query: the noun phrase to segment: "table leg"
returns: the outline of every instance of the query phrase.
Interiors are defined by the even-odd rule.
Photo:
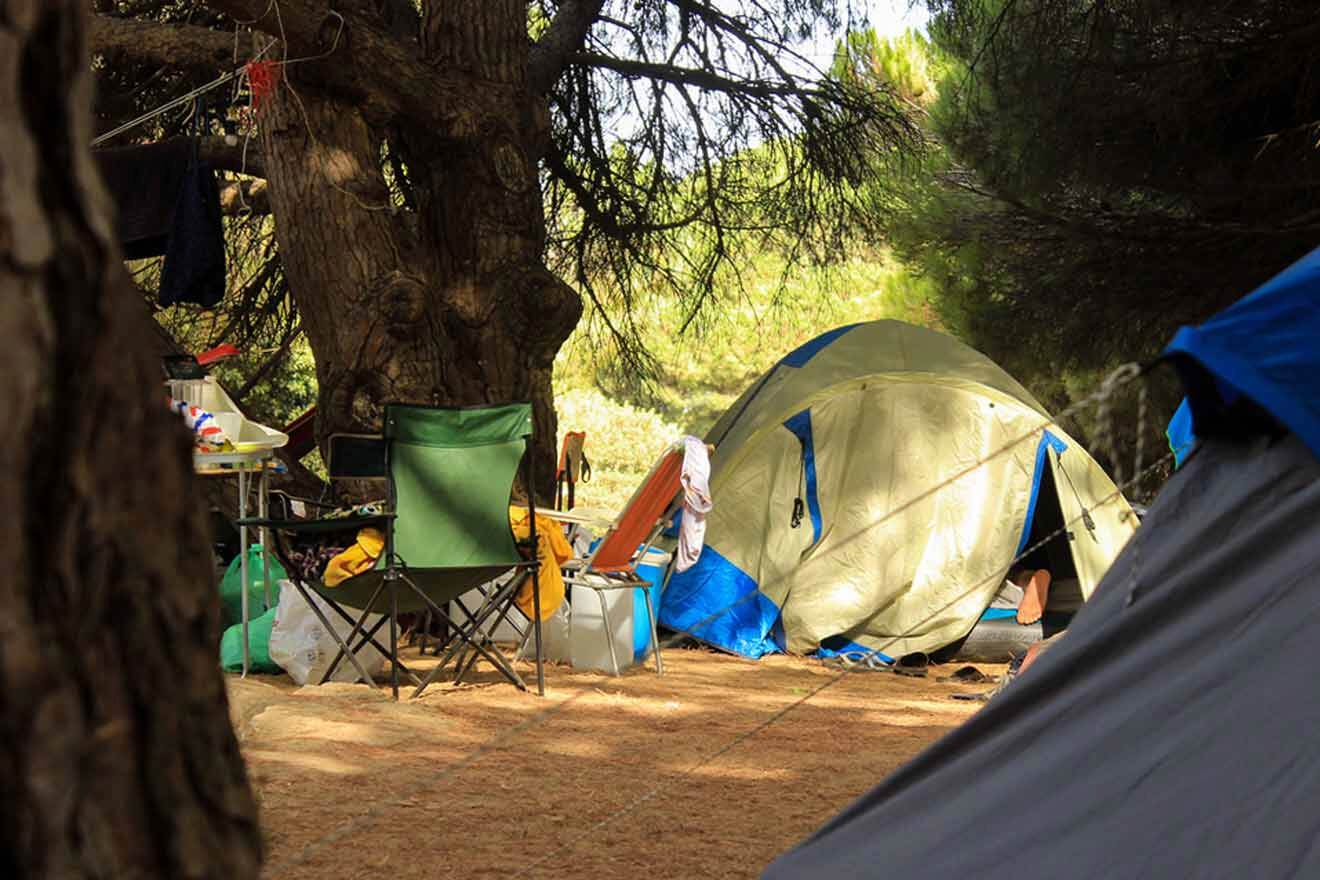
[[[242,666],[242,676],[246,677],[250,668],[249,647],[249,607],[248,586],[249,582],[248,549],[248,527],[242,523],[247,517],[247,478],[246,465],[240,463],[237,468],[239,497],[240,543],[241,610]]]
[[[262,526],[259,531],[259,537],[262,548],[264,597],[266,611],[272,607],[269,555],[270,551],[269,541],[270,533],[268,527]],[[259,517],[265,519],[268,515],[269,470],[266,462],[262,461],[258,500],[259,508]]]

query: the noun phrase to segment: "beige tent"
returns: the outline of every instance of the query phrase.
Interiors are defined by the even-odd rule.
[[[749,657],[780,649],[801,654],[825,646],[861,647],[891,656],[938,649],[968,634],[999,589],[1012,561],[1027,545],[1048,501],[1059,523],[1067,523],[1069,557],[1083,596],[1088,596],[1135,528],[1136,518],[1114,485],[1085,450],[1063,432],[1024,388],[989,359],[945,334],[895,321],[878,321],[833,329],[789,354],[742,395],[711,431],[713,512],[708,519],[706,548],[696,566],[672,578],[662,601],[661,623]]]

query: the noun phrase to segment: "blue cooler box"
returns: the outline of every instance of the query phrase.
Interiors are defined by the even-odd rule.
[[[671,560],[671,554],[652,547],[646,554],[642,561],[637,567],[638,574],[650,581],[651,587],[634,589],[634,661],[640,661],[645,658],[651,647],[650,625],[647,618],[645,593],[650,592],[653,613],[658,617],[660,605],[661,590],[666,570]]]

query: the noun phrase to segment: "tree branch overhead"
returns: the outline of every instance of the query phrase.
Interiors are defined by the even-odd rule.
[[[89,17],[89,41],[93,51],[113,56],[124,55],[184,69],[227,70],[233,66],[234,39],[232,34],[196,25],[167,23],[98,15]]]
[[[573,60],[573,56],[583,45],[590,28],[594,24],[604,5],[604,0],[569,0],[561,5],[549,27],[533,47],[529,59],[527,76],[529,89],[535,94],[546,94]]]

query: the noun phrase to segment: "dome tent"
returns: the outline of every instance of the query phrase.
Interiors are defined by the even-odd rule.
[[[946,334],[888,319],[836,328],[792,351],[748,389],[711,430],[713,510],[707,520],[706,545],[695,567],[673,576],[662,599],[660,624],[750,658],[781,649],[800,654],[821,648],[878,650],[890,655],[936,650],[967,635],[990,603],[1015,556],[1029,545],[1048,501],[1059,524],[1070,523],[1066,558],[1087,597],[1133,531],[1136,519],[1114,485],[1089,455],[1057,426],[1024,388],[989,359]]]

